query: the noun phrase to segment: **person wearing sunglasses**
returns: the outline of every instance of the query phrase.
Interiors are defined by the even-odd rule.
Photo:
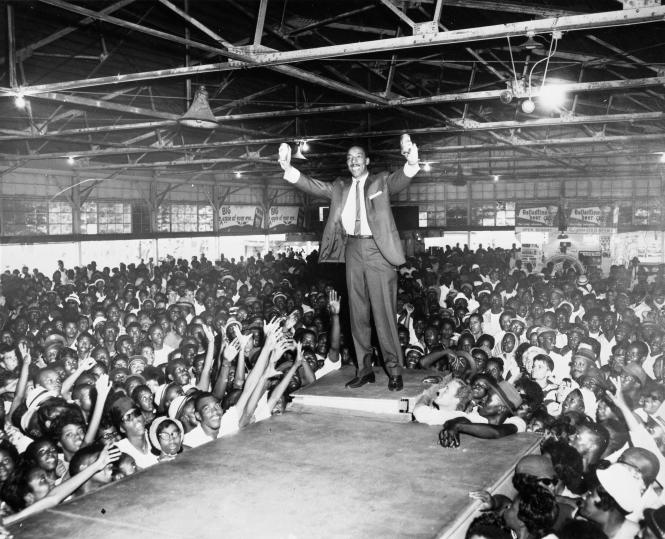
[[[152,453],[145,424],[145,418],[142,413],[133,400],[127,397],[121,397],[113,402],[110,409],[111,417],[117,429],[124,437],[116,445],[121,452],[128,454],[133,457],[139,469],[144,469],[153,465],[158,462],[157,456]]]

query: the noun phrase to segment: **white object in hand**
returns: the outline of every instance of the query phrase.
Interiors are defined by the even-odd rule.
[[[279,147],[279,161],[288,161],[290,156],[290,149],[289,145],[285,143],[281,143]]]
[[[404,133],[401,137],[400,142],[401,151],[402,155],[407,155],[412,145],[412,142],[409,135]]]

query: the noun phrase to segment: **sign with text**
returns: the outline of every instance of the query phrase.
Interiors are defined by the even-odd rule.
[[[283,228],[291,230],[302,228],[304,220],[304,213],[301,207],[297,206],[273,206],[270,208],[269,215],[268,228],[271,230],[279,228]]]
[[[567,216],[567,223],[568,227],[598,227],[607,228],[616,226],[616,221],[618,217],[618,213],[613,205],[603,205],[601,206],[586,206],[569,208]]]
[[[243,205],[224,205],[219,207],[219,229],[226,231],[237,229],[261,229],[263,222],[263,209],[257,206]]]
[[[519,204],[517,208],[516,226],[533,227],[558,227],[559,223],[559,206],[555,204],[529,205]]]

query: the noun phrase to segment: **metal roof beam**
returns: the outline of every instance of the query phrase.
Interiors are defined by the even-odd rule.
[[[403,49],[437,46],[525,35],[529,32],[548,34],[556,30],[564,32],[651,23],[665,20],[665,5],[648,8],[595,13],[462,29],[428,35],[408,36],[290,51],[252,55],[252,62],[226,62],[104,77],[40,85],[25,86],[22,91],[27,95],[44,92],[130,82],[140,80],[187,76],[213,72],[277,65]],[[224,50],[174,36],[169,36],[186,44],[230,57],[240,56]],[[78,10],[84,9],[58,0],[41,0],[48,3]],[[83,10],[93,16],[98,13]],[[116,18],[124,24],[131,24]]]

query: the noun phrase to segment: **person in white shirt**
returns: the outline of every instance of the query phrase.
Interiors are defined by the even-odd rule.
[[[167,346],[164,342],[164,333],[160,324],[153,324],[149,330],[149,338],[154,350],[154,366],[159,366],[168,363],[169,354],[173,351],[173,348]]]
[[[489,399],[484,406],[478,409],[477,414],[470,414],[466,417],[459,417],[445,422],[439,434],[439,442],[442,447],[451,448],[459,447],[461,433],[484,439],[495,439],[526,431],[526,422],[515,414],[522,403],[522,399],[518,391],[511,383],[503,381],[491,387]]]
[[[471,400],[471,389],[465,381],[457,378],[449,377],[446,381],[433,385],[421,393],[416,400],[413,412],[414,419],[420,423],[440,426],[450,419],[468,416],[463,412]]]
[[[194,402],[195,415],[200,425],[184,435],[183,444],[188,447],[197,447],[208,442],[224,436],[236,433],[239,429],[239,418],[237,406],[233,406],[224,413],[221,404],[212,393],[202,392],[197,395]]]

